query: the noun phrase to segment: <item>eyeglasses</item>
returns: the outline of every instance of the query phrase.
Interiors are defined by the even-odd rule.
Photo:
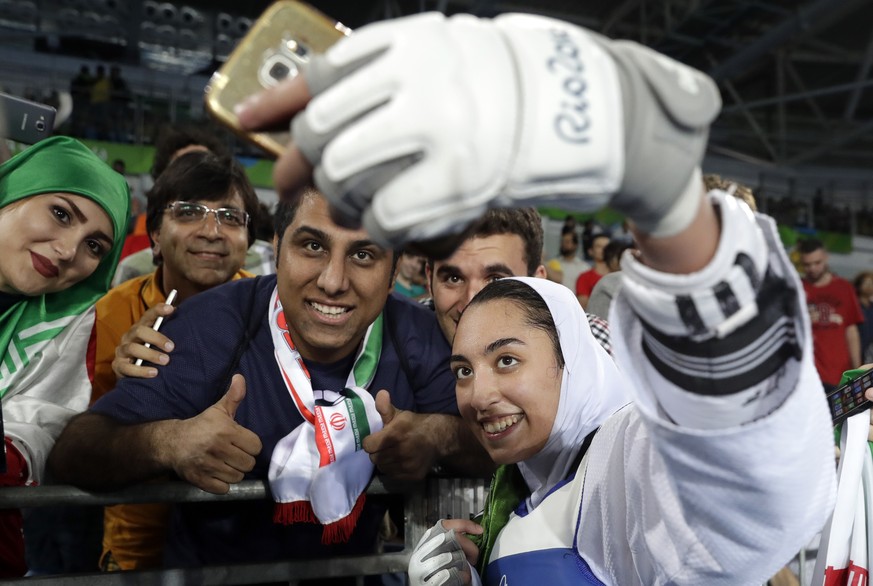
[[[170,212],[174,220],[181,223],[194,223],[200,221],[204,221],[210,212],[214,214],[216,220],[220,226],[225,226],[235,228],[241,228],[248,225],[250,217],[247,212],[234,208],[222,208],[214,209],[204,205],[185,201],[176,201],[167,205],[165,209]]]

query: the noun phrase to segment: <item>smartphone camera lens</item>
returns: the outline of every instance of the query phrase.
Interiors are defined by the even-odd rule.
[[[258,72],[258,77],[260,82],[263,87],[272,87],[284,80],[290,78],[295,77],[298,73],[297,64],[287,56],[276,53],[267,58],[261,65]]]
[[[44,120],[37,120],[35,124],[36,129],[40,132],[44,132],[46,127],[45,128],[45,124]]]
[[[284,80],[288,76],[290,72],[289,67],[285,63],[279,62],[275,62],[270,69],[269,72],[270,77],[278,81]]]

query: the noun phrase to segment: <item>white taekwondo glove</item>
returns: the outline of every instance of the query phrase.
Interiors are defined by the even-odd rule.
[[[462,578],[462,573],[468,566],[464,553],[456,538],[454,530],[448,530],[443,527],[441,520],[425,532],[411,555],[408,571],[411,586],[462,586],[466,583]]]
[[[633,42],[613,41],[568,23],[531,15],[511,14],[489,20],[463,15],[447,18],[437,12],[367,25],[311,61],[304,74],[314,99],[292,124],[294,142],[315,167],[315,183],[343,216],[362,223],[375,239],[394,245],[460,231],[488,207],[556,204],[583,211],[598,209],[608,203],[650,234],[664,236],[678,233],[691,223],[700,202],[699,165],[706,143],[708,127],[722,105],[716,85],[701,73]]]

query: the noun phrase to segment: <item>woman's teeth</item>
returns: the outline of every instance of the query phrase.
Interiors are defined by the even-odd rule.
[[[504,417],[496,421],[483,422],[482,426],[485,431],[492,434],[499,433],[505,430],[518,422],[522,419],[522,415],[513,415]]]

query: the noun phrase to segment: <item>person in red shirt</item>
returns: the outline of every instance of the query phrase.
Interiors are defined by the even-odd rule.
[[[861,350],[858,324],[863,322],[863,316],[852,286],[848,281],[830,272],[828,265],[828,254],[820,240],[808,239],[798,244],[804,275],[803,282],[812,325],[815,364],[826,391],[836,387],[844,371],[861,366]]]
[[[596,284],[602,277],[611,271],[604,259],[604,249],[610,241],[610,237],[606,234],[598,234],[593,237],[591,247],[587,250],[594,263],[593,268],[580,274],[576,282],[576,294],[579,301],[583,308],[586,309],[591,292]]]

